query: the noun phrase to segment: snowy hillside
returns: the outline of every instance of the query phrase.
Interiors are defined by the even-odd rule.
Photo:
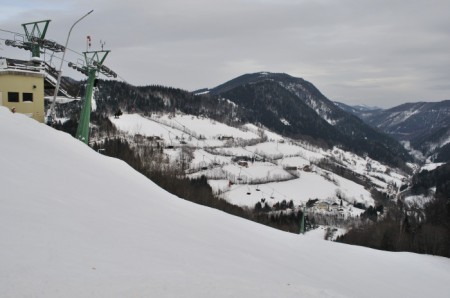
[[[364,210],[354,208],[353,203],[360,203],[366,206],[375,205],[371,193],[361,185],[316,166],[321,160],[331,161],[359,175],[364,175],[381,192],[394,195],[406,176],[367,157],[361,157],[337,148],[330,150],[324,150],[304,142],[296,142],[263,128],[259,128],[249,123],[238,129],[207,118],[177,113],[170,116],[153,114],[149,117],[133,114],[125,114],[118,119],[111,117],[111,121],[121,130],[132,136],[136,134],[151,138],[158,137],[165,147],[164,151],[174,163],[181,160],[182,148],[191,148],[194,152],[187,171],[191,177],[206,176],[214,191],[229,202],[241,206],[254,207],[257,202],[273,205],[278,202],[292,200],[295,206],[304,206],[307,201],[317,199],[329,205],[329,213],[338,214],[343,217],[358,215]],[[340,204],[339,197],[343,199],[343,206],[337,210],[330,207],[334,204]],[[318,210],[313,207],[312,212],[325,210]]]
[[[366,153],[369,157],[396,167],[404,167],[404,163],[412,160],[404,148],[397,142],[369,126],[349,113],[339,108],[322,94],[313,84],[305,80],[282,73],[264,73],[251,73],[240,76],[210,90],[210,93],[233,102],[243,110],[242,114],[247,115],[241,120],[255,124],[260,123],[271,130],[297,140],[306,138],[300,136],[308,136],[315,140],[322,140],[330,146],[340,146],[352,152],[360,154]]]
[[[404,253],[390,253],[353,246],[349,246],[282,232],[182,200],[164,191],[120,161],[100,155],[72,137],[18,114],[12,114],[6,109],[0,107],[0,162],[1,168],[0,191],[0,288],[2,297],[425,297],[447,297],[450,290],[450,261],[445,258]]]

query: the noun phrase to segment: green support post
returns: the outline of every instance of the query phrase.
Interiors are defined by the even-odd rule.
[[[95,82],[97,69],[91,68],[88,73],[88,78],[87,82],[85,98],[85,102],[82,109],[80,119],[76,133],[76,137],[83,142],[87,144],[89,143],[89,130],[90,116],[92,105],[92,98],[94,83]]]
[[[91,52],[84,52],[86,63],[84,69],[88,76],[87,84],[86,88],[85,101],[81,112],[80,119],[77,130],[76,134],[76,138],[85,143],[89,145],[89,127],[91,110],[92,104],[92,100],[93,90],[97,72],[99,71],[104,72],[102,66],[105,59],[109,51],[95,51]]]

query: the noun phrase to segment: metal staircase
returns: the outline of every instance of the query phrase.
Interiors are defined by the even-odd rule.
[[[57,80],[58,76],[58,71],[52,66],[46,62],[43,62],[44,70],[46,75],[44,84],[45,88],[46,95],[50,96],[54,94],[54,90],[56,87]],[[61,80],[57,96],[64,96],[70,98],[74,98],[74,96],[69,93],[70,86],[65,80]]]

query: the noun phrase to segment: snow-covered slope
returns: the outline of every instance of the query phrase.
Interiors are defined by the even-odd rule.
[[[193,158],[189,162],[187,173],[192,177],[199,177],[204,175],[217,194],[233,204],[253,208],[257,202],[265,202],[271,206],[284,200],[288,201],[292,200],[296,208],[302,209],[308,200],[317,199],[332,204],[341,202],[336,193],[344,200],[343,213],[351,210],[354,203],[361,203],[367,207],[376,205],[371,193],[360,184],[315,166],[322,160],[331,160],[354,173],[368,178],[375,188],[381,192],[394,196],[399,186],[406,177],[392,169],[374,160],[337,148],[325,150],[305,142],[297,142],[270,131],[266,128],[248,124],[236,128],[205,117],[198,117],[181,113],[174,113],[169,116],[156,114],[146,117],[136,114],[125,114],[118,118],[110,118],[113,123],[122,131],[132,136],[138,133],[144,137],[159,136],[166,147],[164,151],[173,163],[183,159],[182,148],[192,150]],[[239,164],[240,159],[249,160],[246,165]],[[328,210],[335,215],[336,210]],[[171,149],[167,149],[168,145],[173,145]],[[229,182],[235,183],[232,187]],[[256,191],[259,184],[260,190]]]
[[[447,297],[450,290],[450,259],[406,253],[392,253],[334,243],[282,232],[179,199],[164,191],[122,162],[101,155],[67,135],[0,107],[0,288],[2,297],[425,297]]]

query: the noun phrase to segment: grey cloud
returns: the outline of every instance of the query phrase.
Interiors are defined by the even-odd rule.
[[[53,20],[49,32],[54,40],[63,41],[71,24],[87,10],[94,9],[94,14],[78,24],[71,38],[70,47],[78,51],[85,50],[85,35],[92,35],[97,49],[101,38],[106,41],[106,47],[112,50],[106,64],[131,83],[141,85],[157,83],[191,90],[203,87],[212,87],[241,74],[257,71],[285,72],[312,81],[328,98],[371,105],[391,106],[407,101],[430,99],[435,100],[449,98],[448,89],[435,86],[445,86],[450,79],[450,59],[448,54],[450,47],[450,2],[443,0],[420,1],[376,0],[209,0],[93,1],[60,1],[57,7],[54,1],[39,1],[43,9],[23,10],[17,12],[13,18],[0,19],[0,28],[15,26],[20,31],[20,22],[49,18]]]

